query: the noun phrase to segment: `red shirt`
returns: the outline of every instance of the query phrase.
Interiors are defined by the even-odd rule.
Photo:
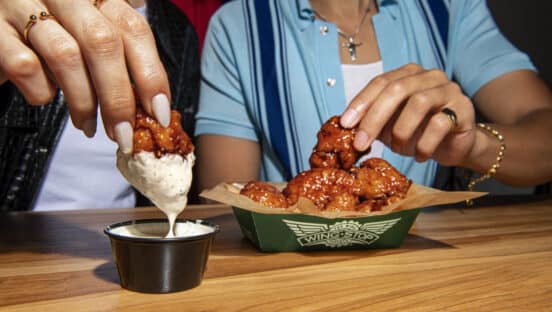
[[[225,0],[172,0],[172,2],[180,8],[186,15],[191,22],[195,29],[197,33],[199,41],[199,46],[200,52],[202,47],[209,20],[211,16],[222,4]]]

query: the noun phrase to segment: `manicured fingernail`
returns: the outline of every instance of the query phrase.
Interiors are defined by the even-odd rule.
[[[362,151],[366,150],[369,146],[370,145],[370,141],[369,137],[364,131],[360,130],[356,133],[354,141],[354,145],[357,150]]]
[[[341,123],[343,127],[350,128],[354,126],[356,121],[357,121],[358,114],[356,110],[352,109],[349,109],[342,115],[341,119]]]
[[[160,124],[164,127],[168,127],[170,123],[170,106],[169,101],[166,95],[161,93],[153,97],[152,102],[152,106],[153,112],[156,118]]]
[[[117,124],[114,128],[114,133],[115,139],[119,146],[119,149],[125,154],[129,154],[132,152],[133,144],[133,129],[131,123],[124,121],[126,122],[121,122]]]
[[[94,137],[95,133],[96,133],[97,123],[96,118],[91,118],[83,122],[82,129],[82,130],[87,137],[90,138]]]

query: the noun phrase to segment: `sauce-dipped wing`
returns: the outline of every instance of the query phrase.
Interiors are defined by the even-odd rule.
[[[356,132],[356,128],[348,129],[342,127],[339,122],[339,116],[334,116],[323,124],[317,135],[318,141],[314,148],[309,161],[312,168],[337,168],[347,170],[354,166],[359,156],[359,152],[353,147],[353,143]]]

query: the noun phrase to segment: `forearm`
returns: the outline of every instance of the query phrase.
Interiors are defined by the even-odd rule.
[[[498,180],[508,184],[522,186],[544,183],[552,180],[552,146],[551,142],[552,126],[552,109],[541,109],[533,112],[511,125],[488,124],[502,134],[506,148],[502,162],[494,177]],[[493,135],[482,129],[478,129],[474,147],[462,166],[484,174],[497,162],[500,146],[499,140]]]
[[[197,138],[197,156],[196,167],[198,191],[211,188],[222,182],[247,182],[251,180],[259,179],[261,160],[261,154],[259,144],[256,142],[228,136],[216,135],[202,135]]]

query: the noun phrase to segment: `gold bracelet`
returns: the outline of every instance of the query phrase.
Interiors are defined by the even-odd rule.
[[[506,149],[505,141],[503,135],[499,133],[496,129],[494,129],[488,125],[482,123],[478,123],[477,126],[480,128],[485,130],[491,134],[500,141],[500,146],[497,158],[496,156],[496,161],[486,173],[482,175],[477,178],[471,178],[468,184],[469,191],[473,191],[475,185],[480,182],[490,178],[494,176],[499,168],[502,161],[504,157],[504,153]],[[473,200],[467,200],[466,203],[469,206],[473,206]]]

